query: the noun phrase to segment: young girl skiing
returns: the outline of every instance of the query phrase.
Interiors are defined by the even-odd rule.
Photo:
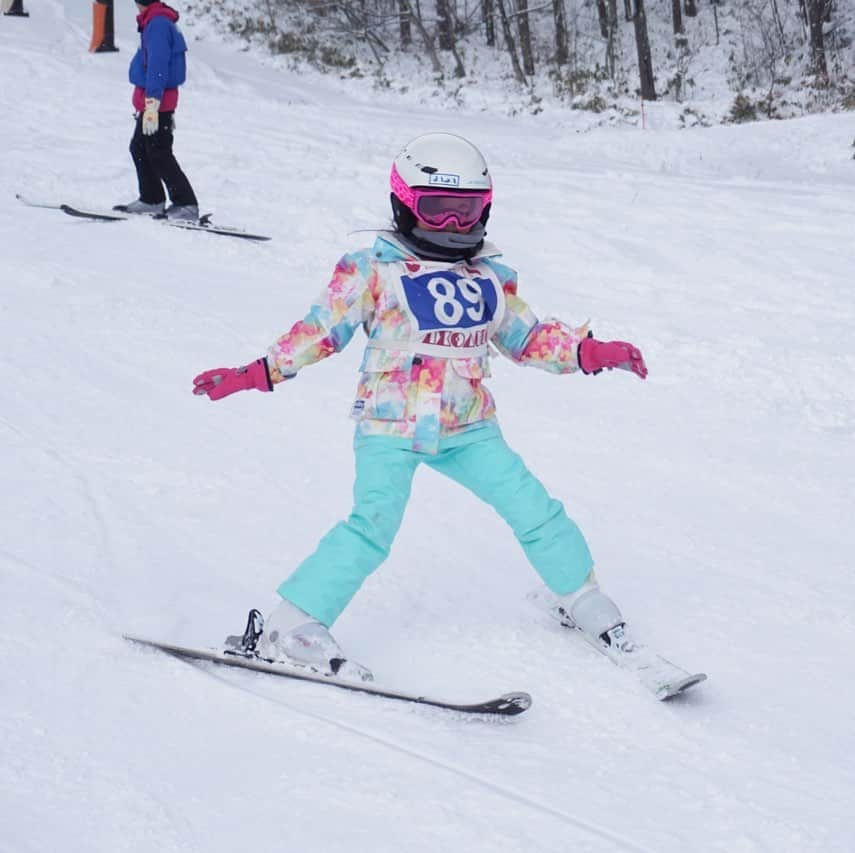
[[[343,349],[360,326],[368,336],[354,405],[356,474],[353,512],[324,536],[317,547],[277,589],[283,600],[268,617],[256,649],[262,657],[297,664],[340,677],[371,680],[368,669],[348,660],[328,631],[366,579],[387,557],[405,510],[415,469],[423,463],[458,482],[493,507],[510,526],[534,569],[553,593],[565,619],[598,643],[622,642],[624,621],[617,606],[598,587],[588,546],[576,524],[505,442],[496,421],[494,400],[481,380],[489,375],[489,344],[516,363],[559,373],[599,373],[603,368],[628,370],[643,379],[648,373],[640,351],[629,343],[597,341],[585,327],[574,329],[557,320],[539,321],[517,293],[517,272],[500,262],[500,252],[483,238],[492,203],[492,181],[482,154],[467,139],[447,133],[430,133],[414,139],[396,157],[390,173],[395,230],[381,233],[372,248],[344,255],[336,266],[331,281],[304,318],[270,347],[266,356],[244,367],[208,370],[194,379],[194,393],[218,400],[240,390],[271,391],[276,384],[293,379],[301,369]]]
[[[178,87],[186,81],[186,41],[176,25],[180,14],[166,4],[155,0],[137,0],[137,22],[140,35],[140,46],[132,59],[129,70],[129,80],[134,85],[133,104],[136,114],[135,129],[130,145],[130,151],[137,173],[140,197],[126,205],[118,205],[115,209],[133,213],[164,215],[172,219],[198,220],[198,203],[191,185],[173,154],[174,113],[178,104]],[[165,208],[166,193],[172,203]]]

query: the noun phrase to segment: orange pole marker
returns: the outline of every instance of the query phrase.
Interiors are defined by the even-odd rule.
[[[114,44],[114,25],[112,0],[97,0],[93,4],[93,28],[92,37],[89,48],[89,52],[114,52],[118,50]]]

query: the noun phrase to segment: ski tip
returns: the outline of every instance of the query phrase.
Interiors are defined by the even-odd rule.
[[[511,716],[522,713],[530,708],[532,704],[532,698],[530,694],[518,691],[510,693],[504,694],[497,700],[497,708],[501,713]]]
[[[706,673],[696,673],[678,681],[668,685],[660,690],[657,697],[661,701],[665,701],[681,695],[693,687],[708,679]]]
[[[151,639],[137,635],[124,633],[121,635],[123,639],[133,643],[155,647],[158,645],[157,642]]]

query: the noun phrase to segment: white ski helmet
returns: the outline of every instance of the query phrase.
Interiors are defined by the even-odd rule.
[[[471,256],[481,248],[492,199],[492,182],[486,162],[480,151],[469,141],[455,134],[436,132],[422,135],[408,143],[394,159],[390,176],[391,200],[396,228],[423,255],[445,259]]]

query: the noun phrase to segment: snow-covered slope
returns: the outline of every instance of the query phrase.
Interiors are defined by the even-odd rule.
[[[13,193],[104,206],[134,197],[126,68],[135,40],[131,8],[117,8],[119,55],[88,55],[89,9],[65,0],[43,0],[26,20],[0,18],[0,332],[0,710],[0,851],[25,851],[504,851],[848,851],[854,839],[852,497],[855,474],[853,123],[847,116],[678,133],[626,130],[570,136],[548,123],[353,103],[330,83],[310,87],[211,40],[193,41],[175,148],[205,207],[221,221],[268,231],[273,242],[253,245],[136,222],[94,225],[18,204]],[[396,550],[335,626],[340,642],[387,684],[474,699],[512,688],[533,692],[533,710],[504,726],[240,673],[212,673],[132,647],[119,638],[126,629],[186,642],[213,642],[241,627],[249,606],[269,607],[276,585],[349,507],[352,468],[348,414],[360,344],[268,395],[243,394],[214,405],[189,394],[192,375],[206,367],[247,362],[302,314],[341,253],[372,238],[352,231],[386,222],[388,164],[398,145],[427,128],[456,130],[481,144],[493,167],[497,197],[489,232],[521,274],[521,292],[539,312],[591,323],[599,337],[629,338],[643,348],[651,371],[645,384],[623,374],[558,378],[499,362],[492,382],[506,435],[585,529],[605,584],[641,637],[711,680],[678,703],[659,705],[609,663],[543,620],[524,598],[538,584],[511,535],[487,508],[429,471],[420,471]]]
[[[458,23],[455,51],[437,50],[439,73],[434,73],[423,37],[416,28],[411,45],[402,49],[398,17],[383,11],[383,3],[362,2],[358,5],[304,4],[265,0],[184,0],[189,26],[201,38],[226,34],[275,65],[292,70],[308,80],[331,74],[355,99],[374,99],[497,114],[539,114],[572,130],[640,122],[640,82],[634,23],[623,14],[637,4],[620,4],[612,60],[606,38],[601,34],[598,8],[608,5],[591,0],[564,2],[568,32],[569,60],[557,65],[554,3],[514,4],[529,9],[528,22],[532,36],[534,73],[525,73],[526,84],[517,83],[498,19],[496,46],[488,47],[482,11],[488,9],[498,16],[497,4],[449,3]],[[782,119],[815,113],[854,109],[855,4],[835,2],[824,27],[828,85],[816,85],[804,4],[761,0],[696,3],[697,16],[682,15],[683,36],[673,35],[673,0],[648,0],[644,3],[660,122],[675,128],[772,118]],[[438,42],[440,0],[424,0],[416,6],[435,47]],[[456,75],[458,57],[465,76]],[[388,50],[377,51],[377,38]],[[518,56],[523,40],[515,38]],[[515,16],[511,21],[512,32],[518,28]]]

